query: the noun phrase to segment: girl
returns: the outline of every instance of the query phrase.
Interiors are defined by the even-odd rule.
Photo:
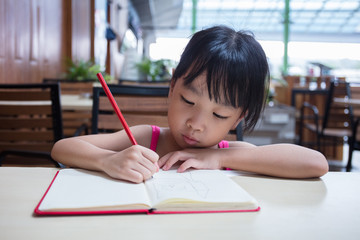
[[[222,141],[231,129],[235,129],[242,119],[245,124],[244,130],[249,131],[253,129],[259,117],[264,105],[268,84],[269,74],[267,61],[264,51],[256,40],[249,34],[242,32],[237,32],[225,26],[217,26],[195,33],[184,51],[172,77],[169,95],[168,128],[159,128],[155,126],[143,125],[131,127],[132,132],[139,145],[132,146],[125,132],[121,131],[112,134],[90,135],[64,139],[57,142],[54,146],[52,152],[52,158],[68,166],[102,171],[114,178],[122,179],[134,182],[141,182],[149,178],[161,168],[168,171],[174,164],[178,165],[178,172],[182,172],[190,168],[203,169],[221,169],[228,168],[287,178],[301,178],[320,177],[328,171],[327,161],[321,153],[307,148],[291,144],[278,144],[263,146],[257,146],[244,142],[237,141],[233,142]]]

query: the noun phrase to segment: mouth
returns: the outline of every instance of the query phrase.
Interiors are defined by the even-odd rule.
[[[186,144],[187,143],[189,145],[194,145],[198,143],[199,141],[190,137],[186,136],[187,135],[183,135],[183,138]]]

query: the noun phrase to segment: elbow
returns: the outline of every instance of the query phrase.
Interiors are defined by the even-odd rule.
[[[52,148],[51,152],[51,156],[55,161],[57,157],[57,149],[60,141],[63,141],[61,140],[60,140],[56,142],[55,143]]]
[[[326,158],[322,153],[318,152],[316,152],[316,156],[314,156],[313,160],[310,167],[311,169],[311,177],[320,177],[326,174],[329,170],[329,166],[328,162]]]
[[[53,146],[51,152],[51,156],[55,161],[57,157],[56,151],[57,152],[56,148],[57,150],[57,143],[59,142],[56,142]]]
[[[53,145],[51,152],[51,156],[53,160],[54,159],[56,161],[61,162],[59,161],[63,152],[62,145],[62,144],[64,140],[65,139],[62,139],[58,141]]]

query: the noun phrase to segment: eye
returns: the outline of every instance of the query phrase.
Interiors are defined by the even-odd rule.
[[[228,117],[227,116],[223,116],[218,114],[214,112],[213,114],[216,118],[223,119],[227,119]]]
[[[181,99],[186,103],[190,105],[194,105],[194,103],[188,100],[183,96],[181,96]]]

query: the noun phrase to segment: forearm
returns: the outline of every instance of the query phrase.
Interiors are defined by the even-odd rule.
[[[328,165],[324,156],[319,152],[299,146],[291,144],[274,144],[276,145],[258,146],[259,147],[254,146],[237,148],[223,149],[227,152],[221,156],[221,163],[222,167],[258,173],[273,176],[291,178],[303,178],[318,177],[324,175],[328,170]]]
[[[51,153],[52,157],[57,161],[67,166],[71,167],[75,167],[87,169],[92,170],[103,171],[102,164],[103,159],[106,159],[110,155],[114,153],[113,151],[100,148],[90,143],[76,138],[71,139],[64,139],[57,142],[54,146]]]

